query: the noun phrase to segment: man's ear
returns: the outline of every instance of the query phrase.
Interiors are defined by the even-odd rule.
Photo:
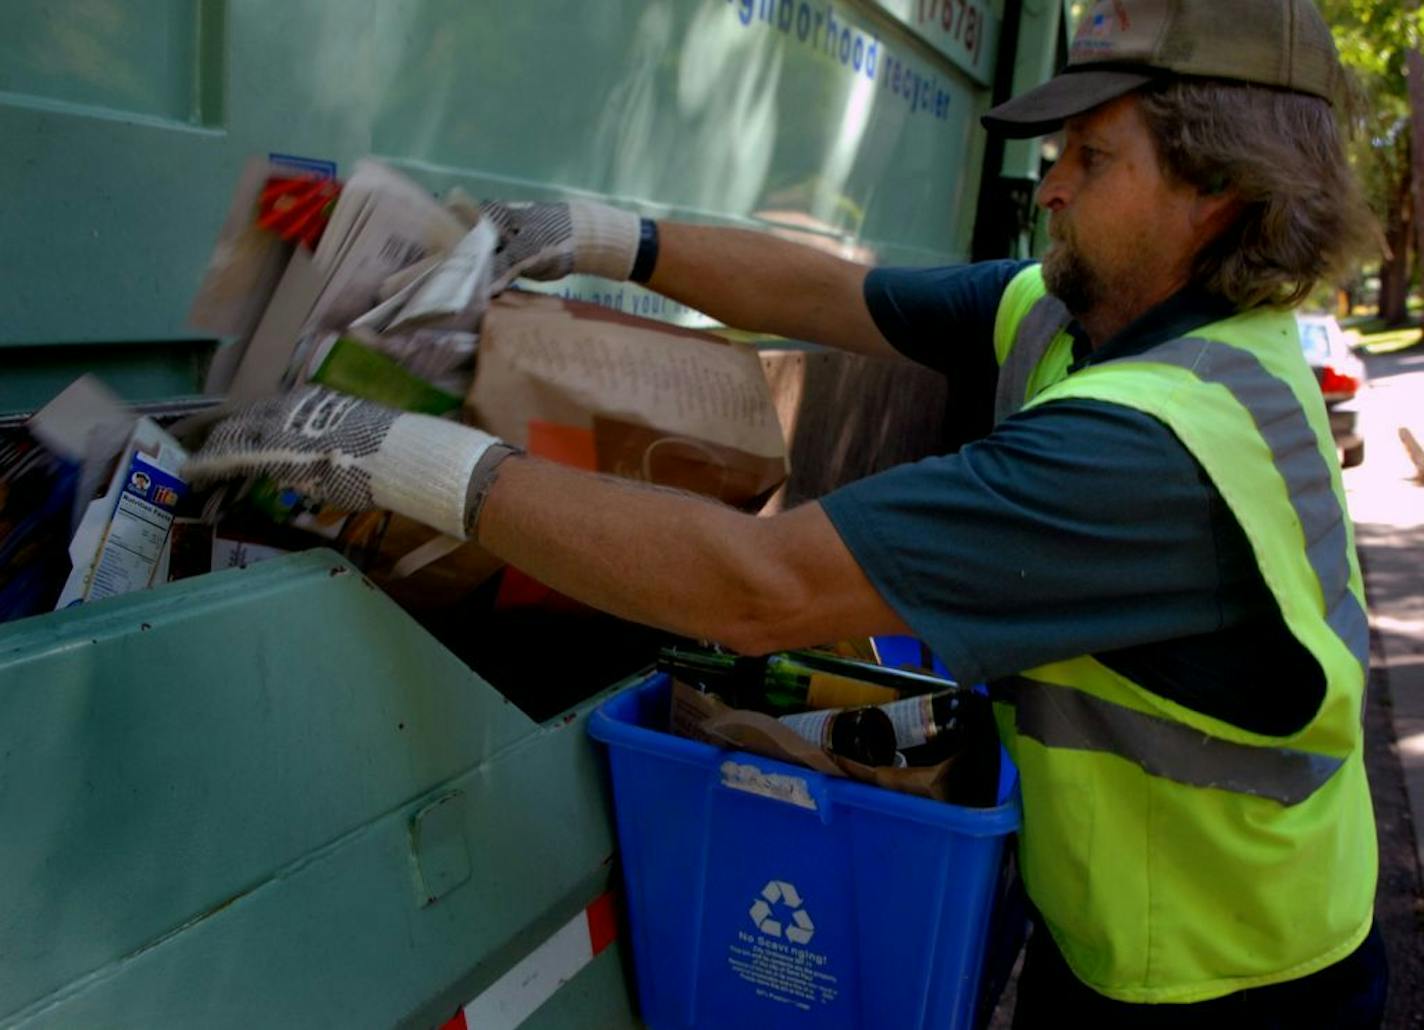
[[[1191,205],[1189,215],[1192,226],[1202,243],[1214,240],[1236,221],[1244,207],[1237,190],[1223,181],[1198,192]]]

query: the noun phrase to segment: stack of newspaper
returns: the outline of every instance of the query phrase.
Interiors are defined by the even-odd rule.
[[[197,329],[237,339],[217,354],[205,390],[240,402],[272,394],[296,382],[317,378],[338,339],[348,338],[387,355],[418,376],[438,384],[444,379],[457,396],[467,382],[475,344],[474,329],[488,299],[489,263],[496,240],[493,229],[479,221],[475,206],[460,194],[439,203],[416,184],[376,161],[362,160],[344,185],[315,251],[286,243],[254,223],[258,194],[277,168],[263,160],[253,159],[244,172],[188,320]]]
[[[311,181],[260,158],[245,169],[190,314],[194,327],[231,339],[214,361],[206,391],[239,406],[309,381],[403,411],[462,418],[547,460],[704,494],[754,511],[785,479],[788,470],[784,434],[756,351],[719,338],[585,305],[513,291],[490,304],[497,233],[468,198],[447,196],[443,203],[387,166],[365,159],[346,182]],[[173,436],[120,410],[102,432],[107,488],[87,510],[70,546],[73,570],[60,604],[95,599],[312,545],[312,535],[354,555],[372,580],[416,606],[440,597],[459,602],[492,575],[503,575],[499,597],[510,606],[559,603],[470,542],[446,538],[393,512],[333,512],[289,485],[262,479],[193,492],[180,479],[184,444],[195,445],[209,411],[169,427]],[[66,412],[111,410],[76,390],[60,407]],[[72,448],[83,454],[93,435],[86,433]]]
[[[252,160],[245,170],[189,318],[197,328],[231,338],[209,373],[208,392],[241,403],[310,380],[411,410],[443,415],[458,409],[473,373],[476,329],[488,300],[494,229],[480,222],[475,206],[459,196],[441,205],[421,188],[378,162],[363,160],[340,190],[323,231],[316,225],[296,244],[261,225],[259,198],[289,169],[265,160]],[[23,435],[0,441],[0,556],[8,559],[0,583],[0,619],[24,616],[44,606],[66,607],[138,590],[186,575],[283,552],[242,538],[240,520],[227,519],[224,494],[193,496],[180,474],[187,453],[177,438],[152,419],[138,416],[91,375],[74,382],[27,423]],[[290,505],[289,521],[310,532],[326,531],[295,509],[300,499],[272,489],[266,505]],[[322,183],[321,196],[336,194],[338,186]],[[38,555],[23,568],[19,558]]]

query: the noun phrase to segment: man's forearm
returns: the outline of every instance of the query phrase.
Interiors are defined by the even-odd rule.
[[[864,301],[863,288],[867,267],[814,249],[755,231],[663,222],[659,224],[659,252],[648,287],[706,313],[732,327],[818,343],[874,357],[898,357],[877,328]]]
[[[354,511],[383,506],[455,536],[471,535],[494,554],[573,598],[620,616],[754,653],[897,630],[902,624],[872,586],[818,503],[762,520],[687,493],[604,477],[519,455],[503,441],[471,427],[425,415],[404,413],[321,387],[309,386],[246,407],[220,422],[184,467],[184,477],[193,484],[260,474],[299,487],[309,497]]]
[[[903,631],[903,625],[874,590],[819,507],[813,504],[764,520],[691,495],[572,470],[522,456],[502,462],[475,529],[481,546],[559,591],[612,614],[693,637],[715,640],[747,653],[809,645],[850,636]]]

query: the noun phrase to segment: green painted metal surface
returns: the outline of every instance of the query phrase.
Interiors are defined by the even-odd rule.
[[[203,380],[216,344],[210,340],[174,340],[149,343],[124,343],[52,344],[0,347],[0,416],[37,409],[83,374],[90,373],[101,379],[118,395],[134,402],[154,402],[162,404],[186,397],[201,398]]]
[[[0,89],[11,102],[56,102],[111,109],[151,118],[217,126],[222,119],[225,0],[131,0],[122,4],[100,0],[77,0],[66,4],[6,4],[3,61],[0,65]]]
[[[1055,73],[1060,40],[1064,29],[1064,10],[1059,4],[1045,3],[1025,6],[1021,15],[1020,36],[1014,68],[1013,91],[1015,95],[1024,92],[1045,81]],[[1038,180],[1042,161],[1042,140],[1007,140],[1002,170],[1004,176]]]
[[[614,840],[600,766],[583,726],[594,701],[543,725],[531,722],[333,553],[316,551],[0,627],[0,964],[0,1024],[21,1026],[439,1024],[610,886]],[[622,979],[600,975],[584,996],[595,1025],[630,1026]],[[439,818],[417,820],[438,801]]]
[[[437,190],[458,184],[477,197],[599,196],[651,214],[791,231],[867,260],[919,263],[959,260],[967,256],[983,142],[977,123],[994,57],[985,48],[958,58],[917,30],[906,0],[818,0],[602,0],[598,3],[339,0],[82,0],[58,6],[39,0],[8,0],[0,14],[0,185],[0,263],[8,283],[0,323],[0,412],[35,407],[53,384],[7,362],[7,345],[158,343],[192,338],[184,319],[243,160],[249,153],[288,153],[335,161],[343,171],[367,152],[383,157]],[[157,390],[191,392],[198,384],[177,353],[172,374],[116,383],[131,397]],[[657,317],[678,316],[629,288],[616,301]],[[998,24],[1003,1],[968,0],[986,24]],[[614,299],[606,284],[581,281],[573,289]]]

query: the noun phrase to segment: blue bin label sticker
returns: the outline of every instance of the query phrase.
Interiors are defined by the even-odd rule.
[[[336,179],[338,168],[336,161],[297,155],[272,152],[268,154],[269,163],[289,171],[324,179]]]
[[[753,765],[728,760],[721,765],[722,783],[728,788],[762,796],[814,811],[818,809],[817,802],[811,795],[807,781],[802,777],[766,772]]]
[[[769,880],[748,910],[752,930],[737,931],[737,940],[730,946],[728,962],[734,974],[753,987],[758,998],[808,1011],[815,1007],[834,1003],[838,996],[838,978],[829,971],[829,956],[809,948],[815,935],[814,921],[797,888],[789,880]]]

